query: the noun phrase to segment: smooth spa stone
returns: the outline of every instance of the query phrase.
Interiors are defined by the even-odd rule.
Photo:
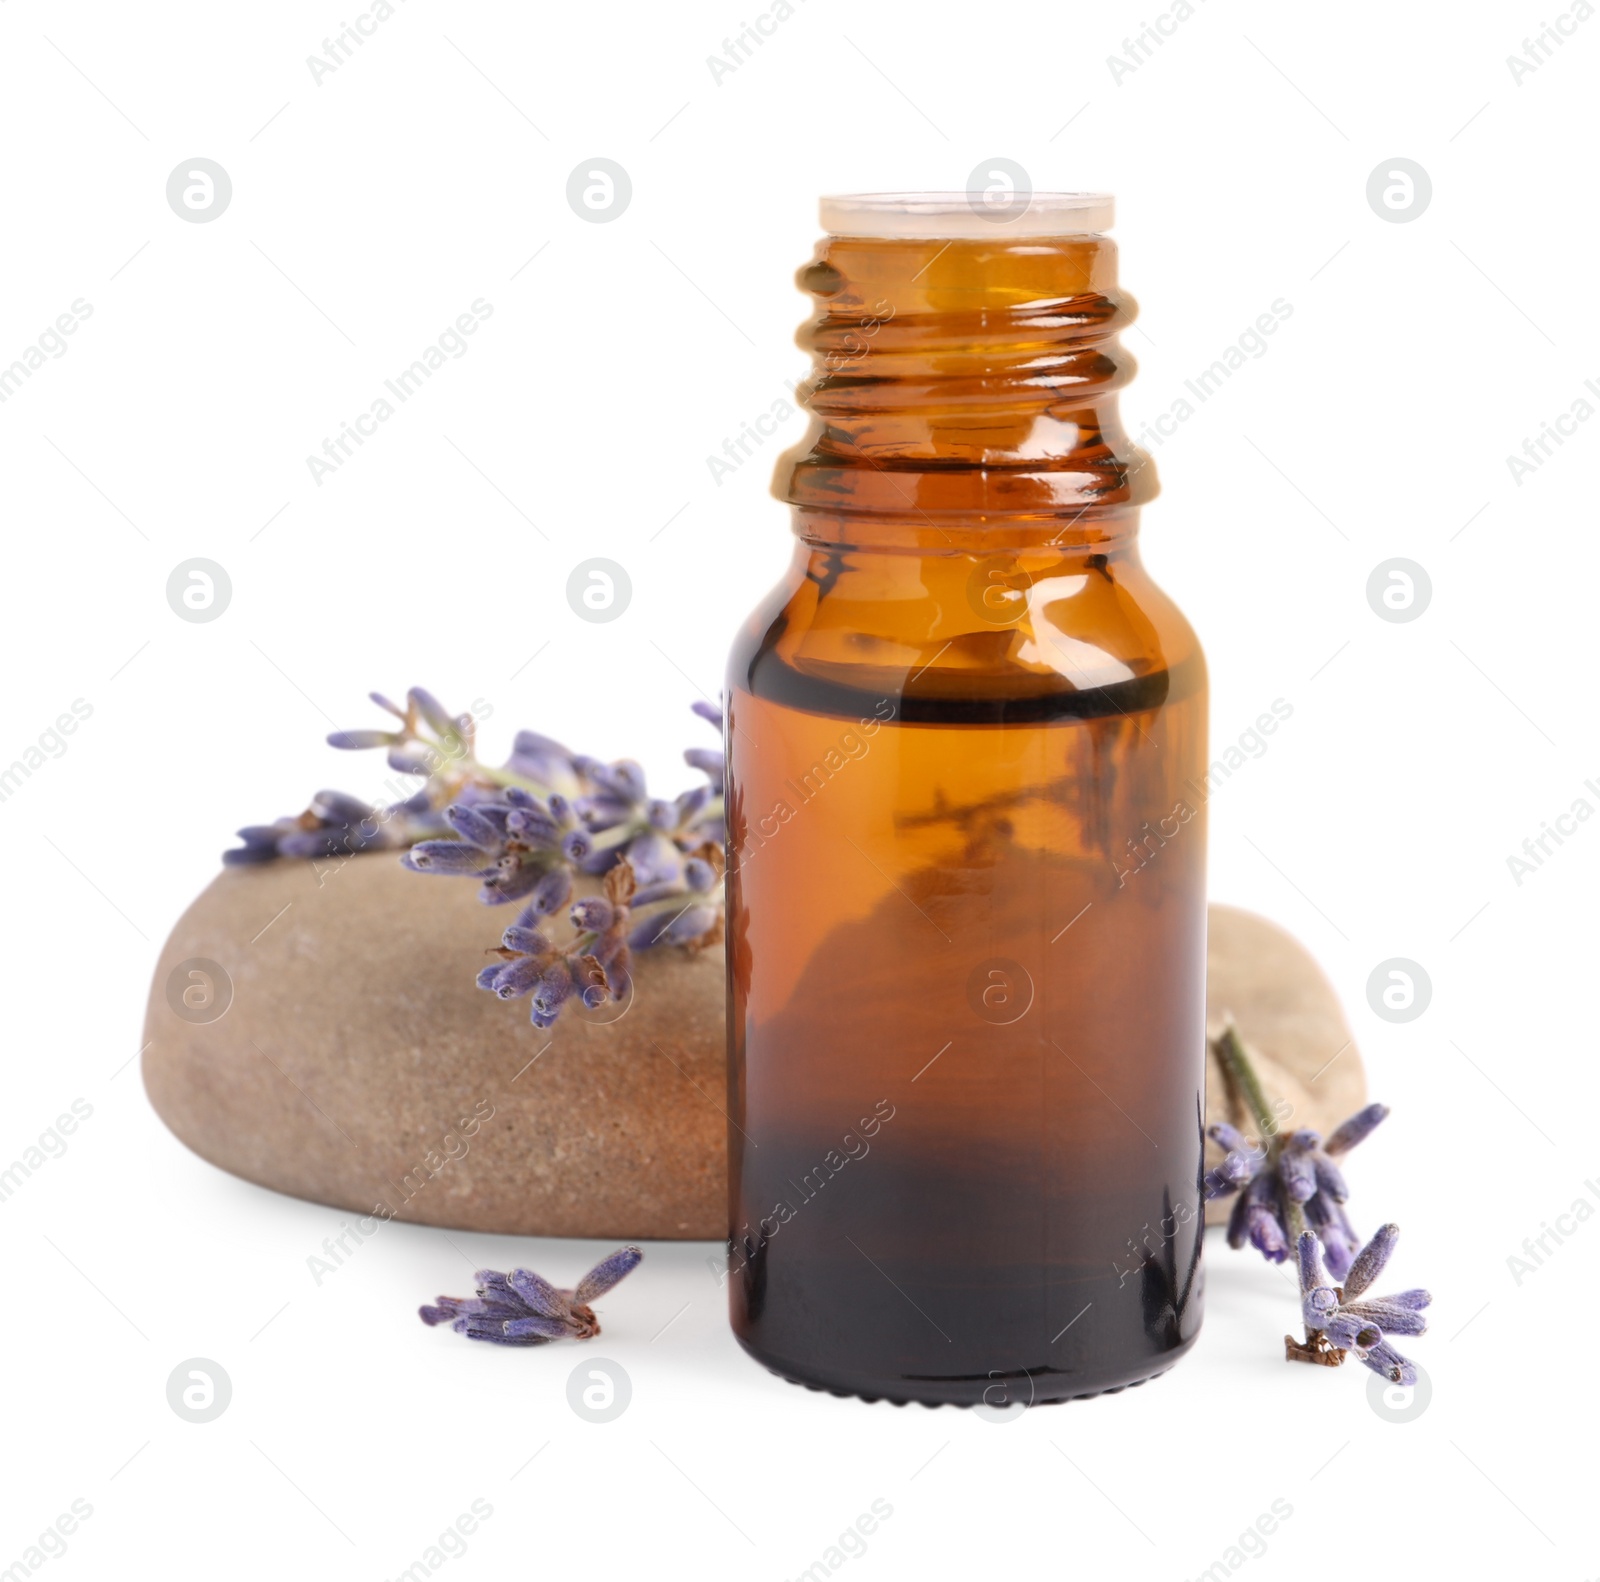
[[[332,863],[286,861],[222,871],[182,916],[161,954],[147,1011],[143,1075],[154,1108],[177,1137],[209,1162],[261,1185],[347,1210],[454,1228],[517,1234],[632,1239],[722,1239],[726,1234],[725,997],[722,951],[647,953],[636,960],[634,995],[607,1023],[566,1015],[544,1033],[528,1024],[525,1002],[502,1003],[472,985],[510,912],[481,906],[473,883],[408,873],[389,852]],[[1267,1088],[1293,1105],[1291,1124],[1328,1128],[1362,1103],[1362,1068],[1332,989],[1301,946],[1266,920],[1229,907],[1211,907],[1210,1005],[1217,1016],[1230,1009],[1260,1060]],[[1211,1064],[1209,1119],[1222,1118],[1220,1076]]]

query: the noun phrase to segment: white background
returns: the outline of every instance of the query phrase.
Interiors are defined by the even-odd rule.
[[[849,1574],[1196,1577],[1279,1498],[1294,1509],[1246,1575],[1388,1569],[1405,1552],[1452,1576],[1594,1576],[1592,1307],[1600,1225],[1590,1220],[1519,1284],[1506,1260],[1596,1182],[1592,903],[1600,829],[1587,823],[1519,886],[1505,861],[1600,776],[1586,625],[1592,619],[1594,422],[1518,484],[1505,459],[1598,380],[1591,154],[1599,20],[1517,84],[1506,60],[1553,11],[1517,5],[1287,7],[1208,0],[1120,84],[1106,64],[1153,7],[798,3],[757,54],[717,83],[706,61],[765,1],[557,9],[402,0],[356,56],[316,83],[306,61],[360,4],[77,6],[0,4],[0,365],[83,297],[93,314],[0,408],[0,506],[6,566],[2,761],[18,756],[78,697],[94,709],[68,746],[3,802],[8,992],[0,1162],[13,1160],[77,1098],[94,1116],[0,1208],[6,1420],[0,1457],[0,1568],[79,1497],[94,1507],[48,1575],[395,1577],[477,1497],[494,1511],[447,1574],[795,1577],[877,1498],[894,1508]],[[1364,1371],[1285,1368],[1278,1353],[1295,1305],[1284,1273],[1212,1245],[1206,1330],[1193,1356],[1149,1388],[992,1424],[973,1414],[839,1402],[773,1380],[735,1349],[702,1245],[660,1245],[604,1305],[600,1350],[632,1375],[633,1404],[610,1425],[580,1422],[565,1402],[576,1346],[509,1354],[419,1326],[416,1301],[469,1287],[471,1266],[525,1263],[568,1283],[607,1247],[389,1228],[318,1287],[305,1262],[343,1216],[242,1184],[187,1154],[149,1111],[134,1060],[155,953],[237,825],[296,811],[319,784],[375,793],[381,769],[320,745],[328,728],[375,723],[364,692],[426,683],[454,707],[492,699],[491,749],[527,723],[600,755],[641,757],[662,792],[695,782],[677,753],[707,738],[686,705],[717,690],[731,631],[787,561],[786,513],[765,492],[783,433],[719,487],[705,461],[804,370],[790,337],[809,304],[792,290],[823,191],[956,187],[993,156],[1021,162],[1037,187],[1114,190],[1125,281],[1144,305],[1125,417],[1135,433],[1280,297],[1294,310],[1269,346],[1156,452],[1166,489],[1143,522],[1146,561],[1199,629],[1212,665],[1217,749],[1281,696],[1293,718],[1213,800],[1213,894],[1280,919],[1310,945],[1337,984],[1390,1121],[1352,1164],[1358,1223],[1405,1226],[1392,1283],[1434,1289],[1427,1410],[1398,1424],[1371,1409]],[[305,458],[480,296],[494,314],[422,392],[320,486]],[[579,622],[563,598],[570,568],[596,554],[628,567],[634,603],[612,626]],[[197,555],[228,569],[233,603],[213,624],[180,622],[164,598],[169,571]],[[227,1369],[234,1399],[213,1424],[182,1422],[165,1403],[167,1374],[195,1355]],[[598,155],[631,173],[632,203],[612,224],[584,224],[565,201],[568,173]],[[1367,1008],[1368,973],[1397,955],[1424,965],[1434,994],[1423,1017],[1393,1026]],[[198,155],[228,170],[232,204],[212,223],[182,223],[164,199],[169,172]],[[1369,572],[1397,555],[1427,568],[1433,601],[1412,623],[1381,621],[1365,599]],[[1365,199],[1369,173],[1399,155],[1430,173],[1432,204],[1409,224],[1380,220]]]

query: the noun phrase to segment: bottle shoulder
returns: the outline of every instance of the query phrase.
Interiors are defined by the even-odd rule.
[[[900,697],[966,701],[979,712],[1007,704],[1006,718],[1031,707],[1043,717],[1078,712],[1072,695],[1101,698],[1109,707],[1144,708],[1205,688],[1205,663],[1196,634],[1176,605],[1149,576],[1130,546],[1114,554],[1053,551],[931,556],[809,552],[801,545],[788,574],[747,620],[734,645],[729,674],[731,685],[755,694],[796,696],[807,685]]]

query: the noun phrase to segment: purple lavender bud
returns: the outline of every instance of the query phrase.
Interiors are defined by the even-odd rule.
[[[629,1245],[619,1249],[594,1267],[581,1279],[574,1293],[575,1302],[586,1306],[614,1287],[642,1261],[642,1252],[638,1247]]]
[[[1309,1329],[1326,1328],[1338,1309],[1337,1295],[1330,1287],[1322,1286],[1307,1292],[1302,1301],[1302,1318]]]
[[[690,707],[694,713],[720,730],[723,725],[723,711],[719,706],[703,700],[696,700],[691,703]]]
[[[257,825],[243,827],[236,832],[239,839],[245,841],[248,846],[260,846],[275,847],[283,830],[277,825]]]
[[[499,971],[491,986],[494,993],[503,1000],[520,998],[534,991],[545,971],[545,963],[535,956],[522,956],[504,965]]]
[[[1281,1222],[1274,1211],[1258,1203],[1251,1202],[1246,1209],[1246,1221],[1250,1243],[1265,1257],[1274,1262],[1284,1262],[1288,1255],[1287,1239]]]
[[[1334,1280],[1342,1282],[1346,1276],[1355,1252],[1356,1244],[1353,1239],[1345,1236],[1338,1226],[1328,1225],[1320,1232],[1327,1266],[1330,1274]]]
[[[1278,1159],[1278,1173],[1286,1194],[1291,1201],[1304,1204],[1312,1197],[1316,1190],[1315,1174],[1310,1153],[1303,1148],[1295,1145],[1292,1138],[1290,1145],[1285,1147]]]
[[[514,739],[513,750],[518,756],[559,758],[571,761],[572,756],[568,748],[556,740],[532,731],[519,730]]]
[[[676,803],[659,799],[652,799],[648,804],[646,812],[647,821],[655,828],[663,831],[669,831],[675,828],[678,822],[678,811]]]
[[[723,754],[715,750],[700,748],[690,748],[684,752],[683,757],[687,764],[707,775],[713,786],[720,790],[723,784],[725,769]]]
[[[484,1316],[501,1319],[522,1316],[526,1310],[521,1302],[500,1300],[496,1295],[454,1302],[458,1316]]]
[[[645,799],[647,792],[645,773],[639,763],[629,760],[619,760],[613,764],[599,766],[591,773],[594,780],[607,791],[629,802],[639,802]]]
[[[717,916],[716,908],[707,906],[691,906],[674,915],[658,916],[646,920],[630,933],[628,942],[633,948],[642,949],[657,945],[684,944],[699,938],[713,926]]]
[[[698,893],[705,893],[711,890],[716,881],[717,873],[710,863],[699,857],[691,857],[684,863],[683,880],[689,890]]]
[[[369,729],[356,730],[337,730],[329,734],[326,739],[330,746],[343,750],[359,750],[397,745],[405,739],[402,733]]]
[[[1348,1303],[1343,1310],[1378,1324],[1385,1335],[1418,1336],[1426,1332],[1427,1318],[1422,1312],[1385,1298]],[[1410,1293],[1427,1296],[1425,1293]]]
[[[1381,1341],[1359,1358],[1365,1365],[1394,1384],[1405,1386],[1415,1385],[1417,1379],[1416,1366],[1395,1351],[1386,1341]]]
[[[455,1331],[473,1339],[501,1345],[522,1346],[548,1343],[548,1337],[538,1336],[511,1336],[505,1333],[505,1320],[474,1317],[462,1317],[451,1326]]]
[[[1372,1103],[1346,1120],[1331,1134],[1324,1145],[1324,1152],[1333,1157],[1347,1152],[1366,1138],[1390,1113],[1388,1107],[1380,1103]]]
[[[1348,1200],[1348,1188],[1341,1171],[1324,1152],[1318,1151],[1310,1156],[1318,1189],[1326,1194],[1336,1202],[1342,1203]]]
[[[426,776],[432,775],[438,756],[423,744],[409,747],[392,747],[387,755],[387,764],[398,773]]]
[[[631,899],[630,904],[635,911],[665,900],[682,900],[683,890],[680,881],[676,877],[646,884],[637,889]]]
[[[505,948],[530,956],[544,956],[551,948],[549,940],[536,929],[519,922],[508,927],[502,935],[502,943]]]
[[[419,1315],[423,1322],[431,1327],[446,1322],[453,1322],[457,1315],[459,1306],[457,1299],[441,1296],[438,1306],[426,1305],[419,1307]]]
[[[1229,1246],[1236,1250],[1243,1249],[1248,1233],[1247,1217],[1250,1207],[1250,1199],[1248,1194],[1241,1194],[1235,1204],[1229,1220],[1226,1232],[1226,1239]]]
[[[225,850],[222,855],[223,864],[230,866],[258,864],[272,861],[280,855],[275,842],[271,845],[259,844]]]
[[[536,1030],[546,1030],[553,1026],[558,1018],[559,1012],[546,1012],[541,1010],[537,1001],[531,1002],[530,1022]]]
[[[1218,1166],[1206,1172],[1204,1179],[1204,1194],[1207,1200],[1214,1200],[1228,1195],[1253,1177],[1255,1170],[1255,1160],[1242,1153],[1234,1151],[1227,1154]]]
[[[1371,1300],[1394,1307],[1420,1311],[1430,1306],[1432,1300],[1431,1293],[1425,1289],[1415,1288]]]
[[[634,870],[637,882],[641,887],[664,881],[677,881],[681,865],[681,854],[673,842],[657,832],[651,831],[640,834],[628,843],[625,853]]]
[[[529,905],[536,913],[543,916],[551,915],[565,905],[570,898],[572,890],[572,877],[563,867],[549,870],[540,880],[534,890]]]
[[[1329,1341],[1340,1349],[1364,1354],[1383,1340],[1384,1333],[1375,1322],[1342,1310],[1333,1315],[1322,1327]]]
[[[553,1016],[571,995],[574,986],[571,971],[563,962],[557,962],[545,970],[534,991],[534,1008],[542,1015]]]
[[[491,905],[506,904],[527,897],[540,882],[543,874],[537,866],[523,863],[513,854],[487,872],[493,874],[486,881],[480,892],[480,899]]]
[[[1228,1122],[1218,1122],[1207,1128],[1207,1135],[1226,1151],[1247,1154],[1255,1151],[1246,1137]]]
[[[561,853],[571,862],[581,862],[591,854],[594,848],[592,839],[586,831],[574,830],[567,834],[561,841]]]
[[[510,1270],[506,1277],[507,1284],[533,1313],[551,1319],[564,1320],[570,1312],[570,1305],[558,1289],[533,1271],[523,1268]]]
[[[579,997],[582,1004],[586,1009],[593,1010],[597,1009],[609,999],[609,991],[605,985],[597,984],[590,984],[583,989]]]
[[[478,846],[464,841],[431,840],[418,843],[401,858],[402,865],[413,871],[438,874],[482,876],[490,871],[485,852]]]
[[[505,962],[494,962],[480,969],[476,978],[476,986],[482,990],[494,991],[497,978],[503,969]]]
[[[503,1331],[507,1337],[514,1338],[536,1336],[546,1339],[562,1338],[573,1332],[563,1320],[535,1315],[508,1319],[503,1322]]]
[[[1349,1300],[1358,1297],[1367,1290],[1382,1271],[1394,1250],[1399,1232],[1397,1224],[1389,1223],[1382,1226],[1354,1259],[1343,1280],[1345,1298]]]
[[[501,835],[484,811],[457,803],[445,809],[445,818],[464,839],[487,851],[498,852],[501,845]]]
[[[677,799],[679,822],[682,826],[689,826],[698,818],[702,811],[720,791],[720,786],[706,785],[681,794]]]
[[[451,734],[455,729],[455,721],[436,697],[424,688],[414,686],[407,692],[408,703],[415,707],[425,721],[439,734]]]
[[[399,719],[404,720],[406,712],[380,692],[373,691],[368,694],[370,701]]]
[[[311,810],[327,821],[344,824],[357,824],[370,819],[375,810],[371,805],[345,793],[334,790],[325,789],[316,793],[311,802]]]
[[[283,836],[278,847],[280,854],[286,857],[300,859],[334,855],[338,852],[336,841],[323,829],[308,831],[297,831]]]
[[[566,797],[558,793],[553,793],[548,797],[546,805],[551,816],[560,824],[564,826],[570,823],[573,817],[573,810],[570,802]]]
[[[615,919],[615,910],[610,903],[601,897],[587,897],[579,900],[573,904],[570,915],[573,926],[581,931],[603,932],[611,927]]]
[[[506,825],[508,833],[516,835],[536,844],[552,846],[558,844],[560,837],[560,827],[542,808],[518,806],[507,814]]]
[[[1309,1295],[1320,1289],[1328,1288],[1330,1283],[1323,1269],[1317,1236],[1308,1231],[1299,1236],[1296,1247],[1298,1272],[1302,1293]]]

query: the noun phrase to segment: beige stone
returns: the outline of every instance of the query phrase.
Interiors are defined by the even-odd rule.
[[[1283,929],[1254,913],[1214,903],[1210,908],[1207,963],[1208,1035],[1216,1035],[1230,1016],[1238,1026],[1269,1098],[1280,1102],[1281,1128],[1288,1131],[1305,1125],[1325,1134],[1366,1102],[1365,1072],[1333,987],[1304,947]],[[1207,1123],[1226,1120],[1252,1134],[1257,1130],[1251,1118],[1231,1100],[1215,1056],[1207,1052]],[[1207,1205],[1207,1223],[1226,1221],[1232,1202]],[[1215,1163],[1222,1155],[1214,1144],[1207,1144],[1207,1163]]]
[[[565,1016],[547,1033],[529,1026],[524,1002],[503,1004],[470,984],[508,913],[480,906],[471,883],[408,874],[389,853],[321,865],[289,861],[221,873],[183,915],[161,954],[147,1013],[144,1080],[155,1109],[178,1137],[206,1160],[257,1183],[343,1209],[465,1229],[626,1239],[722,1239],[726,1214],[724,979],[721,952],[649,954],[637,961],[635,995],[609,1023]],[[1231,908],[1211,908],[1211,1007],[1231,1010],[1262,1059],[1267,1085],[1294,1105],[1294,1124],[1331,1125],[1362,1102],[1361,1068],[1331,989],[1303,949],[1273,924]],[[1221,1092],[1212,1069],[1212,1119]]]

